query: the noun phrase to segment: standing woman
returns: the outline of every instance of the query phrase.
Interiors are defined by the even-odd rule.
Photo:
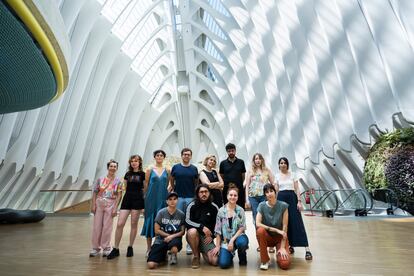
[[[107,164],[107,168],[108,172],[106,177],[102,177],[97,180],[94,185],[92,199],[92,205],[91,210],[94,215],[93,229],[92,234],[92,249],[89,255],[90,257],[94,257],[98,255],[102,248],[104,257],[108,255],[111,251],[110,242],[112,231],[113,219],[117,214],[117,207],[119,203],[122,183],[120,179],[115,175],[118,168],[118,162],[111,159]]]
[[[119,256],[119,246],[122,236],[124,227],[129,214],[131,214],[131,226],[129,244],[126,256],[131,258],[133,255],[133,246],[137,233],[139,216],[144,208],[144,195],[143,190],[144,186],[145,174],[142,169],[142,158],[138,155],[132,155],[129,159],[129,169],[124,178],[124,185],[126,185],[126,192],[122,200],[115,236],[115,244],[111,252],[107,257],[109,259],[113,259]]]
[[[288,230],[288,237],[290,246],[289,251],[293,255],[295,246],[304,247],[306,251],[305,258],[307,260],[312,260],[313,257],[310,251],[307,236],[301,214],[303,208],[301,203],[299,187],[298,181],[294,174],[289,171],[289,160],[285,157],[281,157],[278,162],[279,166],[279,173],[276,177],[276,181],[279,186],[278,200],[283,201],[289,204],[288,211],[289,215]]]
[[[165,207],[166,203],[165,198],[166,200],[168,192],[167,190],[167,186],[169,182],[170,172],[168,169],[163,166],[163,162],[167,154],[162,150],[156,150],[153,154],[155,161],[155,166],[147,169],[145,176],[144,188],[145,196],[145,209],[144,214],[145,218],[144,223],[142,230],[141,235],[147,237],[147,247],[146,256],[148,256],[152,244],[152,240],[155,236],[155,232],[154,228],[155,218],[159,210]]]
[[[256,221],[257,209],[258,205],[265,200],[265,196],[263,192],[263,188],[265,184],[274,184],[274,177],[271,171],[266,167],[264,157],[259,153],[255,153],[252,159],[252,163],[251,168],[247,173],[245,182],[246,182],[245,188],[246,192],[246,205],[247,207],[251,206],[254,225]]]
[[[221,268],[228,268],[231,266],[234,255],[234,251],[237,249],[239,261],[239,265],[243,266],[247,265],[247,256],[246,251],[248,247],[248,238],[245,233],[246,227],[246,222],[244,209],[236,204],[238,199],[238,188],[234,184],[229,186],[227,193],[227,198],[228,202],[222,207],[219,210],[216,219],[215,231],[216,239],[216,246],[213,252],[215,255],[219,253],[218,264]]]
[[[222,178],[218,173],[216,168],[217,161],[215,155],[209,155],[204,159],[203,164],[205,168],[200,172],[199,178],[201,183],[208,185],[211,194],[213,198],[213,202],[220,208],[223,204],[222,192],[224,185]]]

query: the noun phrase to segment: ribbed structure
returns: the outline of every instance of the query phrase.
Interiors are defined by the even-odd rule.
[[[234,142],[238,147],[238,154],[249,166],[252,155],[260,151],[275,172],[279,156],[287,156],[300,176],[303,187],[342,188],[360,187],[363,163],[367,148],[382,130],[411,126],[414,119],[414,100],[412,70],[414,66],[414,1],[332,1],[204,0],[146,1],[142,0],[74,1],[67,0],[58,2],[71,44],[71,69],[69,86],[63,97],[50,105],[37,110],[0,116],[0,160],[4,160],[0,170],[0,205],[19,208],[34,206],[39,188],[86,188],[98,176],[106,171],[106,160],[114,158],[120,161],[120,175],[125,172],[129,155],[137,153],[143,156],[145,164],[151,162],[153,149],[162,148],[170,155],[179,155],[181,147],[188,146],[194,150],[193,162],[201,161],[207,153],[216,153],[222,160],[225,156],[224,144]],[[58,202],[63,206],[82,199],[69,195]]]

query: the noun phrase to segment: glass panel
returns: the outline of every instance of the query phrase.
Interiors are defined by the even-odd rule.
[[[41,190],[39,193],[38,200],[37,209],[45,211],[47,213],[54,213],[58,212],[67,213],[90,213],[90,208],[91,190]]]

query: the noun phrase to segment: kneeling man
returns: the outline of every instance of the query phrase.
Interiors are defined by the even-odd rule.
[[[153,269],[158,267],[158,265],[166,259],[167,252],[169,249],[171,253],[169,261],[171,265],[177,264],[177,254],[182,248],[182,237],[185,232],[185,225],[184,227],[185,217],[184,213],[176,208],[178,197],[177,193],[172,192],[167,195],[167,206],[159,211],[155,219],[155,223],[154,228],[156,236],[157,235],[149,253],[147,262],[148,268]]]
[[[217,205],[211,202],[211,195],[208,186],[205,184],[201,184],[197,186],[195,193],[195,198],[188,206],[186,211],[187,241],[190,245],[193,254],[192,263],[192,268],[198,268],[200,264],[200,251],[203,255],[205,261],[212,265],[217,265],[218,256],[213,250],[215,247],[213,239],[213,235],[215,227],[217,212],[218,214],[218,209]]]

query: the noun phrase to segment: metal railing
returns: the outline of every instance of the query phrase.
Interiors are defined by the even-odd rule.
[[[309,199],[308,198],[309,206],[304,204],[304,209],[312,211],[321,212],[328,210],[332,210],[335,214],[342,214],[350,211],[361,210],[366,212],[370,211],[373,207],[373,201],[369,194],[365,190],[361,189],[337,189],[331,190],[317,189],[312,190],[308,190],[301,193],[302,203],[305,203],[306,203],[306,193],[308,193]]]

